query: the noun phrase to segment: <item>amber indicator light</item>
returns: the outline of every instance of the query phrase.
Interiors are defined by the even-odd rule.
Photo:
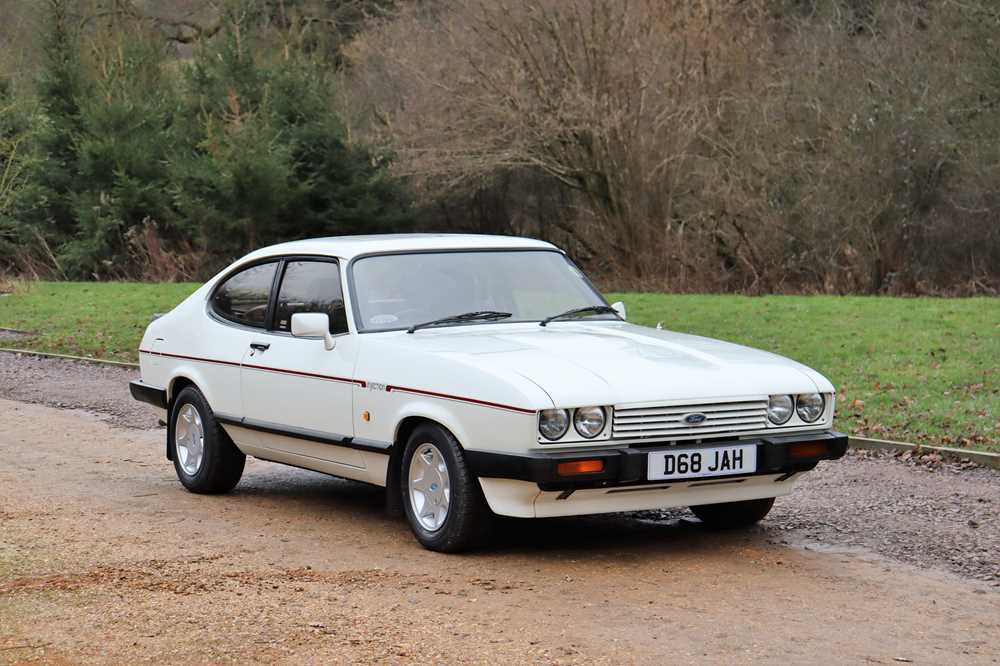
[[[577,461],[559,463],[557,469],[559,475],[564,476],[598,473],[604,471],[604,464],[603,460],[583,460]]]
[[[789,450],[790,457],[795,458],[809,458],[818,457],[824,455],[828,452],[827,445],[823,442],[817,441],[815,442],[808,442],[798,443],[790,445]]]

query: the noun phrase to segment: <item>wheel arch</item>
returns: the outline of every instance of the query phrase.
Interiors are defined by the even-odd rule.
[[[444,427],[444,425],[429,417],[417,415],[411,415],[403,418],[397,425],[393,442],[393,447],[404,447],[406,442],[418,426],[423,423],[427,423]]]
[[[403,516],[403,511],[400,485],[401,481],[403,455],[408,441],[413,432],[422,424],[428,424],[440,427],[451,433],[463,448],[461,440],[450,427],[439,419],[424,413],[409,413],[401,418],[395,428],[391,451],[386,473],[386,510],[390,515]]]
[[[181,371],[173,375],[168,382],[166,387],[167,397],[167,419],[166,456],[168,460],[173,461],[174,457],[173,438],[173,422],[172,415],[174,403],[177,397],[185,388],[192,387],[201,393],[210,408],[212,403],[205,394],[201,384],[189,373]]]
[[[200,392],[210,409],[212,404],[201,385],[187,373],[179,372],[172,377],[167,384],[167,419],[166,456],[168,460],[173,461],[174,457],[173,442],[173,421],[172,417],[173,405],[176,398],[185,388],[192,387]],[[229,434],[222,428],[222,435],[231,441]]]
[[[467,427],[463,423],[462,415],[437,402],[426,400],[417,400],[411,402],[396,414],[396,423],[392,439],[394,446],[401,442],[405,447],[405,441],[420,422],[429,422],[445,429],[456,439],[463,450],[467,448],[470,440],[470,434]]]
[[[186,375],[177,375],[170,380],[167,389],[167,397],[168,415],[174,399],[182,390],[188,386],[198,387],[195,381]]]
[[[169,381],[166,389],[167,393],[166,443],[165,450],[167,460],[173,461],[175,454],[173,440],[174,442],[174,427],[172,415],[174,399],[185,387],[192,386],[197,388],[197,384],[191,379],[184,375],[177,375]]]

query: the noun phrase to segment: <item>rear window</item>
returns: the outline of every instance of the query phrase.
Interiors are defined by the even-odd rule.
[[[277,261],[253,266],[232,275],[216,288],[212,298],[212,307],[215,313],[228,320],[252,327],[265,328],[271,289],[277,266]]]

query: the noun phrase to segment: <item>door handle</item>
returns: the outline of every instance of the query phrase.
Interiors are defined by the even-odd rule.
[[[265,343],[251,343],[250,346],[253,349],[257,351],[263,352],[268,350],[271,344]]]

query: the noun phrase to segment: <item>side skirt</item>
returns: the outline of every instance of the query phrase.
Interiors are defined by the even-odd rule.
[[[305,429],[290,428],[268,423],[216,413],[216,418],[230,434],[244,453],[259,459],[379,486],[385,486],[389,461],[393,448],[391,443],[351,437]],[[306,452],[286,451],[249,442],[237,433],[241,430],[253,431],[358,451],[361,457],[357,464],[327,459],[323,456],[311,455]]]
[[[377,477],[373,477],[372,471],[368,469],[312,457],[295,453],[282,451],[244,444],[240,448],[247,454],[260,460],[320,473],[339,478],[347,479],[375,486],[384,485],[379,483]],[[368,456],[377,456],[387,460],[388,456],[377,454],[364,454]]]
[[[247,418],[215,413],[216,419],[221,423],[260,432],[320,443],[334,445],[363,451],[387,454],[391,453],[392,443],[375,440],[282,425]]]

